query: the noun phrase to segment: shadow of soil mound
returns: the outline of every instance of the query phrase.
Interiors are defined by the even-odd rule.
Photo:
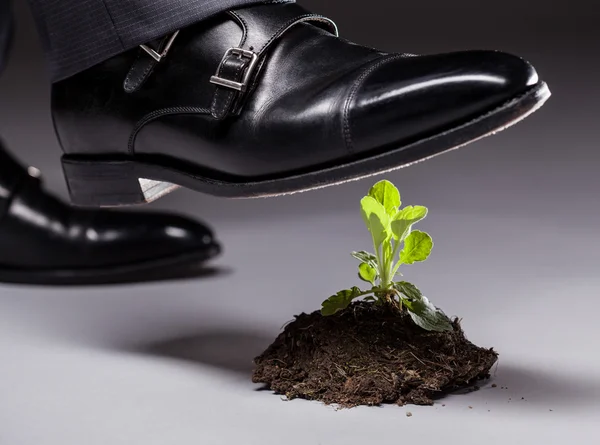
[[[391,306],[381,306],[359,301],[334,316],[324,317],[318,311],[310,314],[302,314],[289,324],[266,351],[255,359],[254,383],[264,383],[270,389],[289,398],[303,398],[348,407],[388,403],[430,405],[434,399],[445,393],[472,386],[478,381],[489,377],[489,372],[499,356],[494,350],[477,347],[467,340],[457,320],[453,322],[454,331],[428,332],[415,325],[409,315]]]
[[[250,377],[254,368],[252,361],[254,356],[262,351],[269,343],[271,339],[261,333],[243,330],[217,330],[205,332],[190,336],[166,340],[135,348],[135,351],[150,355],[185,361],[211,367],[238,374],[246,380]]]

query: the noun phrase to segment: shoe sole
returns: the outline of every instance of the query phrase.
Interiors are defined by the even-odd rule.
[[[552,94],[545,83],[540,82],[524,93],[490,112],[438,134],[378,155],[345,163],[332,167],[278,178],[252,181],[226,181],[201,175],[193,171],[146,161],[141,157],[134,160],[130,158],[111,159],[89,156],[66,155],[62,156],[62,164],[72,203],[79,206],[110,207],[150,203],[178,188],[183,187],[214,196],[230,198],[255,198],[279,196],[318,189],[393,171],[459,148],[503,130],[519,122],[540,108]]]
[[[0,267],[0,282],[14,284],[72,286],[102,285],[135,283],[194,277],[200,276],[206,269],[198,268],[221,253],[221,246],[215,243],[199,251],[135,263],[98,268],[80,269],[25,269]]]

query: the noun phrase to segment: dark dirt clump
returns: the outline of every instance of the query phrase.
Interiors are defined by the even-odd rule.
[[[453,332],[428,332],[415,325],[408,314],[399,311],[395,306],[358,302],[333,316],[323,317],[319,312],[298,315],[284,330],[264,353],[255,359],[256,368],[253,375],[253,382],[266,384],[268,388],[291,399],[304,398],[347,407],[387,403],[429,405],[433,403],[433,399],[447,392],[472,386],[477,381],[489,377],[489,372],[499,356],[494,350],[477,347],[466,339],[457,319],[453,321]]]

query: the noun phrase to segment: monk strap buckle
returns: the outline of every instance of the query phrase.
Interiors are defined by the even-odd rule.
[[[216,75],[212,76],[210,80],[210,83],[241,92],[245,92],[248,87],[249,82],[258,62],[258,55],[254,52],[238,48],[230,48],[225,54],[220,64]],[[219,75],[223,66],[231,56],[236,56],[247,64],[247,66],[240,83],[236,81],[224,78]]]
[[[177,31],[171,35],[166,41],[165,47],[160,53],[156,50],[155,50],[144,44],[139,47],[150,55],[155,61],[159,63],[166,57],[180,31]]]

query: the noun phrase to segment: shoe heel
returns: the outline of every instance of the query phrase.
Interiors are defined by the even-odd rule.
[[[82,160],[70,158],[65,155],[62,159],[62,166],[72,204],[85,207],[114,207],[147,204],[174,190],[177,186],[163,182],[139,178],[136,172],[136,162],[127,160],[117,161]]]

